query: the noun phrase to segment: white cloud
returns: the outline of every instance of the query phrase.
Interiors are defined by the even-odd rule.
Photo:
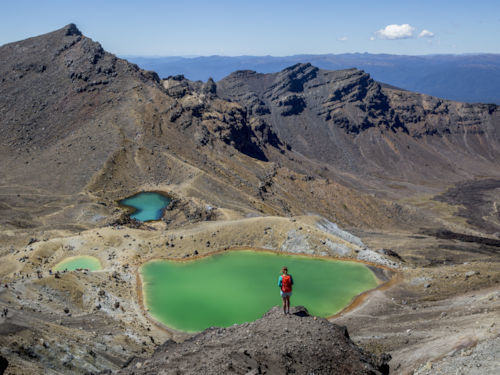
[[[371,36],[370,39],[372,41],[376,40],[375,39],[375,37]]]
[[[338,38],[337,39],[337,40],[343,42],[348,40],[348,37],[347,36],[343,36]]]
[[[423,38],[425,37],[430,38],[434,37],[434,33],[428,30],[424,29],[418,36],[419,38]]]
[[[375,34],[381,39],[387,39],[391,40],[398,39],[403,39],[412,38],[415,28],[407,24],[398,25],[396,24],[392,24],[385,27],[386,28],[376,31]]]

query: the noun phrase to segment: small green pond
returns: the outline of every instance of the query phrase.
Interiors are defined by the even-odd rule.
[[[146,263],[139,269],[143,282],[145,305],[152,317],[170,327],[184,331],[200,331],[211,326],[224,326],[256,320],[273,306],[282,304],[277,284],[282,266],[286,265],[294,281],[293,294],[291,298],[291,305],[304,305],[312,315],[323,317],[331,316],[349,304],[355,296],[377,286],[378,282],[372,271],[363,264],[351,262],[249,251],[235,251],[186,262],[179,262],[168,260],[154,260]]]
[[[71,271],[78,269],[87,269],[91,271],[94,271],[102,269],[101,263],[97,258],[90,256],[76,256],[72,257],[68,257],[59,263],[53,269],[57,271],[62,271],[66,270]]]
[[[163,211],[168,205],[171,200],[164,195],[156,192],[143,192],[119,201],[121,205],[130,207],[134,209],[133,213],[129,216],[132,218],[144,222],[158,220],[162,217]]]

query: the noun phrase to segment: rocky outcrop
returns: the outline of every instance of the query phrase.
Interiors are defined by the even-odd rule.
[[[0,375],[4,374],[4,373],[8,366],[8,360],[2,356],[0,356]]]
[[[376,82],[365,72],[355,69],[335,71],[325,71],[306,64],[298,64],[277,73],[261,74],[250,71],[238,71],[217,82],[217,93],[221,98],[237,102],[247,109],[251,122],[264,124],[277,135],[279,141],[306,157],[335,166],[346,172],[362,177],[381,176],[419,182],[429,176],[440,176],[443,180],[454,181],[462,180],[464,171],[470,175],[488,174],[487,170],[497,169],[500,158],[500,111],[496,105],[458,103],[402,90]],[[438,178],[432,183],[439,183]]]
[[[381,126],[396,127],[400,125],[389,110],[388,99],[383,93],[380,85],[371,79],[369,75],[356,69],[341,71],[323,71],[308,64],[297,64],[278,73],[265,75],[249,71],[237,72],[219,82],[219,93],[222,97],[240,102],[257,115],[269,115],[275,111],[284,117],[302,114],[306,108],[313,112],[320,119],[342,128],[351,133],[355,133],[373,126]]]
[[[379,357],[365,352],[351,341],[345,327],[337,326],[324,319],[310,316],[304,307],[291,308],[291,315],[284,315],[281,308],[274,307],[261,318],[255,322],[232,326],[228,328],[210,328],[180,344],[169,340],[159,347],[151,358],[135,358],[128,366],[116,374],[150,374],[154,373],[173,374],[299,374],[388,374],[390,356],[386,355]]]
[[[498,109],[495,104],[477,105],[453,102],[393,88],[375,81],[365,72],[355,69],[336,71],[325,71],[307,64],[297,64],[278,73],[270,74],[260,74],[250,71],[238,71],[218,82],[219,93],[223,98],[235,100],[252,109],[251,113],[259,115],[271,114],[273,108],[283,116],[299,115],[307,108],[322,120],[333,126],[342,128],[348,133],[358,133],[373,127],[395,131],[400,130],[414,137],[420,137],[424,135],[441,135],[457,132],[464,133],[464,126],[474,133],[484,132],[479,124],[484,124]]]
[[[206,83],[202,86],[202,92],[207,95],[216,94],[216,85],[213,79],[211,78],[209,78]]]
[[[247,110],[238,104],[220,100],[216,95],[216,83],[210,79],[205,83],[189,81],[182,76],[174,76],[163,80],[162,84],[167,94],[177,100],[176,106],[170,110],[170,120],[182,130],[193,134],[197,143],[202,146],[213,143],[217,139],[249,156],[260,160],[267,161],[264,149],[268,140],[271,145],[276,146],[280,143],[274,140],[272,132],[261,123],[250,125]]]

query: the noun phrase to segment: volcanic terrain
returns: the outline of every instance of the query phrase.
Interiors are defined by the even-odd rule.
[[[125,373],[258,373],[387,373],[401,373],[466,370],[467,374],[498,374],[500,293],[498,289],[500,254],[500,109],[497,105],[459,103],[402,90],[377,82],[361,70],[324,71],[304,62],[270,75],[240,70],[219,81],[193,82],[181,76],[161,78],[109,53],[71,24],[57,31],[0,47],[0,311],[0,343],[5,373],[85,374],[121,371]],[[372,265],[385,285],[359,298],[347,309],[327,321],[309,316],[299,307],[291,318],[283,318],[274,309],[256,322],[224,329],[212,328],[194,337],[162,327],[151,319],[143,303],[138,267],[151,258],[187,258],[228,250],[249,248],[358,260]],[[134,223],[117,201],[140,191],[162,191],[173,199],[159,222]],[[91,255],[101,260],[103,271],[52,273],[52,268],[66,256]],[[291,349],[269,350],[282,341],[294,343]],[[201,362],[200,353],[212,354]]]

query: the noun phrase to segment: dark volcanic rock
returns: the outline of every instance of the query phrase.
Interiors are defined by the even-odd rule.
[[[212,78],[209,78],[207,82],[203,85],[202,90],[203,93],[206,94],[216,94],[216,85]]]
[[[305,308],[297,307],[291,309],[292,315],[284,316],[281,308],[274,307],[260,319],[254,322],[225,328],[210,328],[180,344],[169,340],[159,347],[150,359],[135,358],[120,374],[154,374],[158,373],[173,374],[271,374],[385,374],[389,372],[388,360],[390,356],[377,357],[363,351],[350,340],[346,328],[331,323],[325,319],[310,317]]]
[[[297,95],[292,94],[280,100],[278,105],[284,107],[280,114],[283,116],[287,116],[300,114],[306,106],[306,104],[303,98]]]
[[[212,143],[217,139],[251,157],[264,161],[268,160],[264,151],[266,139],[272,139],[270,145],[276,147],[280,144],[273,139],[273,133],[269,130],[264,130],[265,126],[252,127],[249,122],[248,111],[240,105],[224,101],[216,97],[217,87],[214,81],[210,79],[204,84],[200,82],[192,82],[181,76],[169,77],[163,81],[163,86],[167,95],[179,100],[175,109],[171,111],[170,120],[183,131],[192,133],[197,144],[204,146]]]
[[[67,25],[65,29],[66,29],[66,36],[77,35],[79,36],[82,35],[81,31],[79,30],[75,24],[71,23],[72,24]]]
[[[497,209],[498,201],[500,194],[500,179],[477,179],[477,180],[462,182],[449,189],[444,193],[433,198],[439,201],[458,206],[458,215],[467,219],[468,223],[484,230],[490,233],[500,233],[500,210]],[[496,198],[492,200],[491,197]]]
[[[8,366],[8,360],[2,356],[0,356],[0,375],[4,374],[4,373]]]
[[[436,230],[423,230],[422,232],[423,234],[435,236],[436,238],[445,239],[457,240],[463,242],[476,243],[493,247],[500,247],[500,240],[491,238],[477,236],[460,233],[453,232],[449,230],[443,229],[438,229]]]
[[[308,64],[298,64],[277,73],[261,74],[251,71],[238,71],[217,82],[217,95],[227,100],[236,101],[246,108],[253,123],[261,122],[266,124],[282,143],[308,158],[327,163],[365,178],[374,175],[420,182],[422,177],[432,183],[438,183],[463,180],[462,174],[465,169],[471,175],[489,175],[491,170],[499,171],[500,149],[500,112],[496,105],[458,103],[398,89],[376,82],[365,72],[355,69],[332,71],[321,70]]]

